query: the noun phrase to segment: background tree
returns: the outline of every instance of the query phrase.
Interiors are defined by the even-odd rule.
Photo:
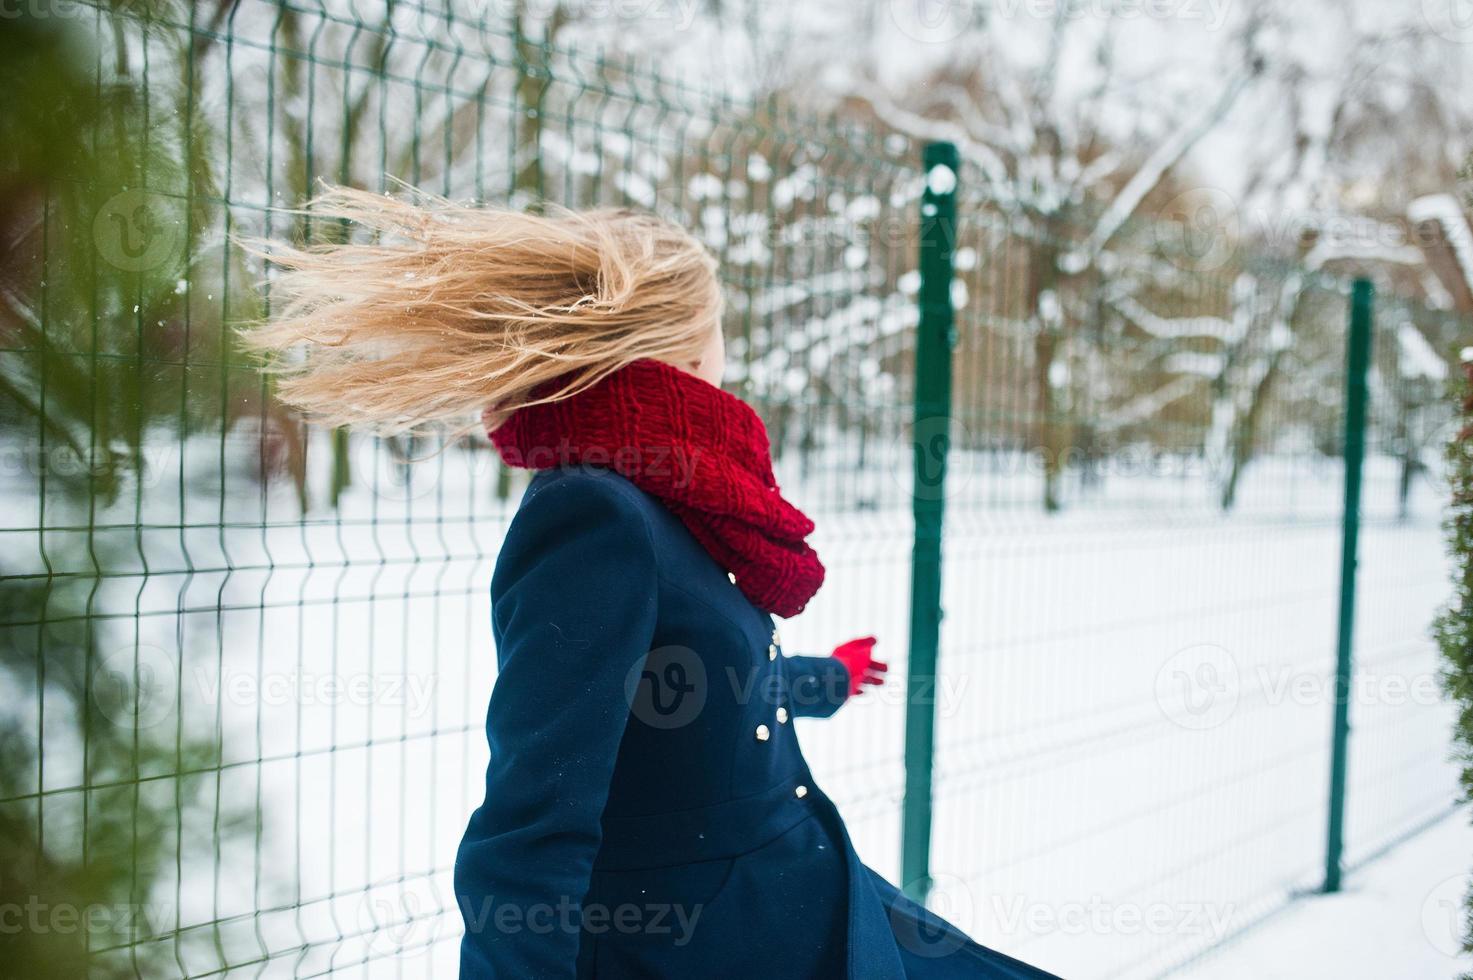
[[[220,766],[222,745],[178,721],[171,691],[184,668],[180,655],[141,645],[137,618],[130,622],[108,598],[108,585],[132,574],[137,544],[97,529],[125,492],[146,478],[145,443],[166,430],[182,440],[195,430],[219,428],[229,410],[221,371],[172,373],[167,366],[194,359],[219,365],[228,359],[220,335],[190,302],[191,291],[221,288],[208,270],[191,262],[217,196],[208,179],[212,139],[168,69],[187,75],[202,49],[174,46],[154,68],[165,80],[151,90],[140,83],[135,67],[136,47],[119,33],[94,37],[75,19],[31,5],[7,19],[0,46],[10,88],[0,110],[0,426],[0,446],[38,508],[36,546],[0,548],[0,673],[8,695],[0,730],[0,901],[21,927],[0,930],[0,958],[11,975],[42,978],[158,976],[175,971],[185,942],[151,942],[176,924],[169,869],[188,847],[176,830],[202,803],[203,782],[176,778],[172,799],[147,791],[144,780]],[[166,106],[177,125],[147,125]],[[237,825],[227,810],[217,826],[227,838]],[[62,532],[66,526],[94,528],[86,534]]]

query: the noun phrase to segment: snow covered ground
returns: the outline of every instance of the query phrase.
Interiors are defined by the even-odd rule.
[[[1060,516],[1038,515],[1034,478],[960,459],[947,522],[942,672],[938,685],[933,904],[984,942],[1076,979],[1161,976],[1312,888],[1322,867],[1338,566],[1338,470],[1332,465],[1284,470],[1266,459],[1245,485],[1240,513],[1224,518],[1196,479],[1114,475]],[[199,972],[224,957],[266,975],[452,976],[458,930],[448,873],[486,761],[481,725],[493,677],[487,584],[507,509],[493,500],[485,455],[452,453],[418,468],[407,486],[365,455],[342,508],[296,524],[289,497],[270,499],[268,528],[251,493],[230,495],[222,528],[216,497],[182,498],[167,479],[147,491],[140,538],[132,512],[119,516],[118,533],[150,571],[103,582],[96,606],[136,618],[140,667],[157,683],[141,716],[147,723],[223,733],[225,765],[190,782],[207,803],[181,813],[179,879],[164,881],[165,926],[182,926],[179,959]],[[1435,685],[1437,659],[1426,629],[1447,582],[1434,488],[1420,481],[1410,518],[1396,520],[1385,493],[1395,475],[1382,464],[1369,482],[1356,642],[1362,678],[1353,706],[1346,858],[1354,863],[1452,804],[1457,785],[1445,755],[1451,716]],[[790,652],[821,652],[852,636],[875,633],[897,679],[905,674],[911,528],[903,474],[879,460],[845,489],[874,502],[867,510],[816,511],[829,581],[806,613],[782,628]],[[800,734],[817,777],[843,809],[863,858],[898,878],[905,692],[895,683],[826,720],[802,721]],[[66,787],[77,777],[64,732],[48,741],[47,786]],[[817,472],[783,481],[798,501],[827,499]],[[109,667],[132,675],[134,641],[122,637]],[[1468,863],[1461,845],[1443,853],[1448,876]],[[1372,980],[1417,973],[1336,972]],[[8,519],[22,528],[37,516],[18,508]]]
[[[1459,811],[1347,877],[1342,894],[1305,898],[1235,941],[1230,942],[1179,974],[1185,980],[1342,980],[1347,977],[1374,980],[1452,980],[1473,968],[1473,959],[1458,954],[1457,931],[1461,898],[1471,882],[1467,867],[1473,854],[1473,834],[1466,811]]]
[[[1339,549],[1339,523],[1313,481],[1305,481],[1298,518],[1264,512],[1232,518],[1164,505],[1145,514],[1096,506],[1047,519],[1022,509],[957,507],[948,524],[946,618],[938,699],[938,746],[933,874],[940,880],[936,905],[985,942],[1072,978],[1154,977],[1282,906],[1291,894],[1317,886],[1323,867]],[[1346,858],[1352,862],[1453,803],[1456,779],[1445,759],[1451,717],[1436,686],[1437,657],[1426,630],[1447,581],[1434,509],[1423,505],[1420,518],[1370,521],[1363,532],[1357,651],[1361,682],[1354,691]],[[839,717],[803,731],[808,753],[847,812],[863,855],[886,874],[898,874],[901,704],[897,697],[849,707]],[[832,589],[790,631],[812,648],[860,609],[881,637],[903,637],[905,604],[889,604],[875,584],[878,543],[855,534]],[[889,555],[889,568],[904,568],[904,547]]]

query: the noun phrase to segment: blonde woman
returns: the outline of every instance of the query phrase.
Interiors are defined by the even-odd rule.
[[[827,715],[885,673],[870,637],[842,644],[828,657],[788,656],[773,617],[799,614],[823,582],[823,566],[806,540],[814,526],[777,488],[763,424],[747,404],[722,390],[721,295],[713,259],[690,234],[651,215],[622,211],[528,215],[421,200],[417,204],[339,188],[317,201],[312,212],[369,231],[363,243],[271,251],[284,276],[275,285],[279,313],[245,334],[249,346],[276,356],[280,396],[320,422],[392,431],[481,416],[504,462],[535,471],[499,553],[491,588],[498,674],[486,724],[491,753],[484,803],[470,817],[455,866],[455,891],[465,923],[462,978],[929,977],[1047,978],[1048,974],[986,949],[905,898],[857,858],[839,814],[814,781],[799,748],[793,718]]]

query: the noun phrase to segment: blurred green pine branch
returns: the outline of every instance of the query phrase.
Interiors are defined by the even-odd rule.
[[[1452,375],[1451,395],[1457,402],[1459,425],[1445,451],[1450,495],[1448,515],[1445,526],[1453,570],[1453,595],[1434,623],[1434,634],[1444,659],[1442,678],[1444,689],[1457,708],[1457,717],[1454,738],[1454,757],[1461,767],[1460,779],[1465,799],[1473,801],[1473,361],[1464,350],[1460,370]],[[1473,954],[1473,886],[1464,897],[1462,950]],[[1463,172],[1464,181],[1473,176],[1473,160]],[[1473,980],[1473,973],[1463,973],[1462,980]]]

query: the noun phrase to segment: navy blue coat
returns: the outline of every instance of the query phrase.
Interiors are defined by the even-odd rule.
[[[832,714],[848,694],[845,668],[831,657],[784,656],[772,616],[754,607],[680,522],[654,498],[611,471],[580,467],[544,471],[534,476],[505,538],[492,581],[494,633],[500,670],[486,722],[491,755],[484,802],[471,817],[455,863],[455,892],[467,927],[461,950],[461,978],[665,977],[824,978],[980,977],[1033,980],[1050,976],[982,947],[905,898],[858,860],[838,813],[814,782],[794,736],[793,717]]]

